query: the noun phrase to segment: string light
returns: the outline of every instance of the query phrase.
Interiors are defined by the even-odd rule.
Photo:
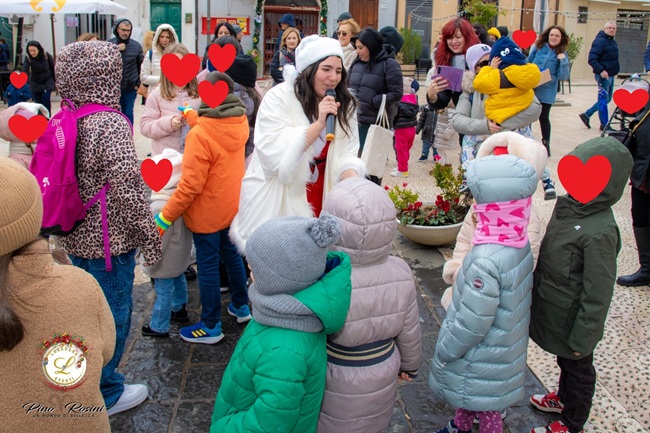
[[[498,8],[499,12],[504,11],[512,13],[517,12],[523,12],[527,14],[534,13],[542,13],[560,15],[570,18],[585,17],[590,20],[595,21],[607,21],[615,18],[623,20],[627,22],[631,20],[641,20],[650,18],[650,11],[646,12],[603,12],[593,12],[589,13],[574,11],[539,10],[527,8]],[[415,20],[429,23],[433,22],[446,21],[462,16],[464,12],[459,12],[455,14],[444,17],[431,18],[418,15],[412,12],[408,14]]]

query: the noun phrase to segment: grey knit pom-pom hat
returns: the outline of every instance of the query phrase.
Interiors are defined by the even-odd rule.
[[[280,294],[292,295],[316,282],[324,273],[326,265],[328,247],[337,241],[341,231],[338,219],[322,211],[320,218],[287,217],[277,218],[267,221],[253,232],[246,244],[246,257],[251,267],[257,289],[261,294],[269,296]]]

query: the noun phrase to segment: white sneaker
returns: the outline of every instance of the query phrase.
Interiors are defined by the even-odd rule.
[[[407,178],[409,174],[408,172],[401,172],[396,169],[389,174],[393,177]]]
[[[147,400],[148,396],[148,390],[145,384],[133,384],[135,385],[125,384],[123,393],[114,405],[106,410],[109,416],[132,409]]]

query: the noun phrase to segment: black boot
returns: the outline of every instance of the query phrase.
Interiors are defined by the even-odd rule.
[[[547,151],[547,156],[549,157],[551,156],[550,145],[549,140],[542,139],[542,144],[543,144]]]
[[[650,285],[650,227],[633,227],[636,242],[638,249],[640,268],[633,274],[625,276],[621,276],[616,280],[617,284],[628,287],[633,287]]]

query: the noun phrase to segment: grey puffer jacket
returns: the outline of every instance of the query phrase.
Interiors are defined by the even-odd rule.
[[[489,135],[488,120],[485,114],[484,103],[488,96],[475,91],[473,87],[473,81],[476,74],[471,71],[465,71],[462,81],[462,92],[457,105],[452,111],[450,108],[451,125],[459,134],[468,135]],[[528,126],[538,120],[541,113],[542,106],[535,96],[530,106],[521,112],[504,121],[501,125],[501,131],[511,131]]]
[[[318,427],[318,433],[379,433],[388,426],[393,411],[399,371],[415,373],[420,365],[422,353],[419,317],[414,280],[409,266],[401,259],[390,255],[391,244],[396,230],[395,208],[382,188],[360,177],[354,177],[342,181],[333,188],[322,209],[337,217],[341,224],[342,233],[334,249],[348,254],[352,264],[352,297],[345,325],[338,333],[329,336],[328,342],[348,348],[389,339],[395,344],[394,352],[387,359],[370,366],[343,366],[328,362],[326,386]]]
[[[525,375],[533,275],[533,257],[527,241],[522,248],[493,243],[475,245],[465,258],[454,287],[453,299],[441,328],[435,349],[429,377],[429,385],[436,396],[454,407],[477,411],[499,411],[515,403],[524,397]],[[468,164],[466,176],[472,192],[478,204],[501,203],[530,197],[534,193],[538,180],[535,170],[528,162],[511,155],[500,155],[475,159]],[[492,216],[486,226],[495,230],[499,219]]]

